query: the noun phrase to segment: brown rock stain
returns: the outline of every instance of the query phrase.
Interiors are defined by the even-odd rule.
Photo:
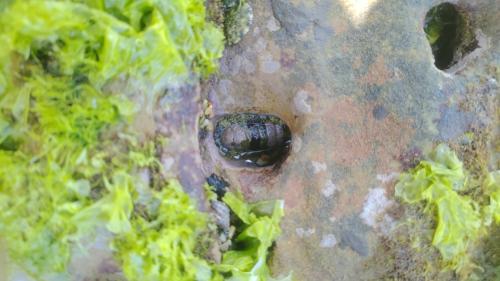
[[[337,200],[334,208],[332,211],[332,217],[341,218],[352,214],[357,213],[362,209],[367,192],[367,187],[371,185],[371,179],[365,175],[367,175],[367,171],[362,167],[357,167],[351,171],[350,176],[342,180],[337,183],[337,187],[339,188]]]
[[[352,65],[353,69],[359,69],[362,65],[363,62],[362,61],[361,57],[358,56],[354,58],[353,61]]]
[[[344,33],[348,30],[350,26],[348,21],[342,18],[336,17],[332,17],[330,24],[333,29],[334,30],[336,35],[339,35]]]
[[[297,61],[296,57],[295,52],[293,49],[289,48],[285,48],[281,50],[280,57],[280,64],[283,69],[287,70],[291,70],[296,63]]]
[[[287,213],[292,213],[301,210],[305,208],[305,201],[303,197],[305,186],[303,181],[304,177],[297,176],[292,174],[287,180],[286,185],[285,183],[286,189],[284,192],[283,196],[285,203],[285,208],[287,211]]]
[[[358,80],[362,83],[360,84],[377,85],[379,86],[384,84],[391,79],[391,72],[387,68],[383,56],[378,56],[375,60],[375,62],[368,67],[368,72]]]
[[[415,131],[411,127],[412,122],[405,120],[399,120],[395,116],[390,114],[382,120],[375,119],[372,114],[374,106],[373,104],[359,104],[351,98],[345,97],[331,104],[330,108],[326,109],[328,113],[323,115],[323,122],[329,126],[326,126],[326,135],[336,136],[331,141],[330,153],[333,160],[338,164],[353,167],[360,165],[369,160],[374,159],[377,164],[377,170],[385,170],[389,168],[392,161],[398,157],[407,147]]]
[[[266,200],[261,197],[263,191],[266,196],[274,197],[276,191],[270,187],[276,186],[277,177],[276,179],[274,169],[264,168],[256,173],[256,171],[252,171],[250,167],[250,170],[244,169],[240,170],[237,174],[231,176],[231,181],[238,182],[239,188],[244,195],[246,199],[250,201]]]

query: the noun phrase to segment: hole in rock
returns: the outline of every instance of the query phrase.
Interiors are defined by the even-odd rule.
[[[433,7],[427,13],[425,18],[424,29],[428,40],[431,46],[435,61],[435,66],[441,70],[447,70],[458,62],[468,54],[478,47],[478,43],[475,37],[474,31],[472,28],[470,19],[466,11],[460,7],[451,3],[446,2]]]

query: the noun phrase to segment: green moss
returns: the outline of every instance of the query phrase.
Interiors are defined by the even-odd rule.
[[[469,190],[466,173],[463,167],[462,163],[455,154],[446,145],[439,145],[426,161],[421,161],[419,165],[409,172],[402,175],[400,180],[396,187],[396,195],[404,202],[412,204],[425,201],[425,212],[434,215],[437,223],[433,236],[432,243],[439,251],[447,268],[453,269],[463,276],[467,276],[475,266],[470,258],[471,246],[479,240],[487,231],[492,222],[492,218],[500,216],[500,211],[498,207],[497,198],[500,187],[495,179],[498,172],[492,173],[491,178],[484,182],[487,190],[486,195],[490,197],[489,204],[481,205],[463,193]]]

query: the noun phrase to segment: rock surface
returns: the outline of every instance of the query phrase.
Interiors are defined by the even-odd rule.
[[[371,260],[379,254],[380,238],[389,233],[399,216],[388,211],[396,205],[393,195],[396,176],[435,142],[456,140],[472,129],[482,130],[495,124],[495,98],[498,94],[500,47],[499,2],[494,0],[458,2],[469,12],[480,43],[479,48],[447,72],[436,69],[432,52],[423,29],[423,23],[426,12],[440,1],[318,0],[263,0],[250,2],[254,13],[253,25],[240,43],[226,49],[219,75],[201,91],[213,106],[213,116],[237,112],[253,112],[274,114],[282,118],[291,128],[293,136],[292,151],[286,161],[275,169],[251,169],[232,166],[216,155],[210,134],[201,141],[205,174],[216,172],[228,180],[233,188],[240,188],[249,200],[285,198],[286,215],[282,225],[284,231],[274,251],[273,268],[277,274],[293,271],[298,280],[381,280],[387,271],[384,264],[370,264]],[[492,161],[491,168],[498,169]]]

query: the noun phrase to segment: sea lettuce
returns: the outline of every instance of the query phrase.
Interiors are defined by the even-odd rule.
[[[249,204],[240,199],[240,194],[230,192],[225,195],[224,200],[238,218],[242,221],[242,225],[237,226],[238,235],[233,240],[233,248],[224,254],[222,262],[217,264],[204,258],[200,250],[200,241],[206,240],[209,233],[210,217],[196,209],[196,205],[175,181],[172,181],[160,191],[151,190],[149,200],[142,211],[132,215],[132,229],[117,235],[112,247],[117,254],[117,258],[123,266],[124,273],[128,280],[153,281],[157,280],[200,281],[221,281],[225,280],[242,281],[268,281],[277,280],[272,278],[267,263],[269,249],[281,232],[279,224],[284,211],[282,201],[269,201]],[[267,211],[263,213],[261,207],[265,203]],[[291,281],[291,276],[279,280],[284,281]]]
[[[233,244],[246,246],[232,249],[224,255],[222,265],[214,264],[201,249],[212,227],[210,217],[196,209],[197,205],[174,179],[167,179],[154,175],[155,180],[145,187],[138,174],[145,170],[153,173],[161,169],[155,148],[157,144],[140,136],[129,126],[138,112],[137,95],[148,95],[151,101],[166,89],[193,82],[214,72],[223,48],[223,37],[221,32],[205,20],[204,2],[200,0],[71,0],[51,1],[19,0],[0,3],[0,164],[0,240],[5,241],[11,258],[36,280],[46,280],[45,276],[58,272],[66,275],[72,249],[98,229],[104,228],[114,235],[111,248],[127,279],[132,281],[185,280],[272,280],[266,263],[269,249],[279,234],[279,222],[283,214],[283,202],[269,202],[272,212],[266,215],[258,211],[260,205],[248,204],[229,192],[225,200],[243,223]],[[122,83],[122,88],[112,86]]]
[[[200,212],[187,194],[183,192],[181,187],[176,181],[172,181],[160,191],[151,191],[151,196],[142,213],[133,215],[131,230],[122,232],[114,239],[112,247],[117,254],[117,258],[123,266],[123,271],[128,280],[154,281],[159,280],[201,280],[210,280],[212,273],[208,262],[195,252],[200,237],[207,233],[208,216]]]
[[[487,224],[495,223],[500,224],[500,171],[495,171],[490,173],[485,180],[483,185],[485,189],[485,191],[489,196],[490,205],[485,208],[485,216],[487,219]]]
[[[133,120],[138,109],[130,93],[153,95],[164,92],[166,88],[197,81],[189,79],[206,76],[214,71],[223,46],[222,33],[206,20],[202,0],[136,1],[18,1],[3,1],[0,7],[0,164],[0,237],[6,243],[10,256],[35,278],[42,278],[44,273],[65,272],[69,261],[71,248],[101,225],[117,235],[130,232],[134,225],[134,204],[137,199],[138,170],[153,165],[152,154],[147,150],[148,142],[137,142],[138,136],[127,125]],[[126,94],[109,86],[120,81],[129,86]]]
[[[238,195],[231,193],[227,193],[223,199],[243,224],[239,228],[239,232],[234,241],[236,245],[234,249],[224,253],[222,263],[215,267],[230,276],[224,280],[239,281],[265,281],[278,280],[272,278],[267,264],[268,252],[271,246],[281,233],[279,223],[284,214],[284,202],[281,200],[275,201],[261,202],[254,204],[246,204]],[[279,280],[284,281],[292,280],[290,275]],[[268,211],[262,212],[263,209]],[[265,206],[268,208],[261,208]]]
[[[396,187],[396,196],[404,202],[412,204],[424,202],[426,212],[436,217],[437,225],[433,236],[432,243],[439,251],[447,266],[454,269],[458,272],[470,266],[471,262],[469,258],[469,246],[479,238],[489,224],[487,217],[498,217],[499,211],[497,202],[499,189],[490,184],[491,195],[490,204],[482,207],[473,199],[459,192],[468,190],[467,175],[462,163],[455,154],[448,146],[441,144],[431,153],[428,160],[421,161],[418,166],[406,173],[403,173]],[[490,214],[485,216],[485,212]]]

